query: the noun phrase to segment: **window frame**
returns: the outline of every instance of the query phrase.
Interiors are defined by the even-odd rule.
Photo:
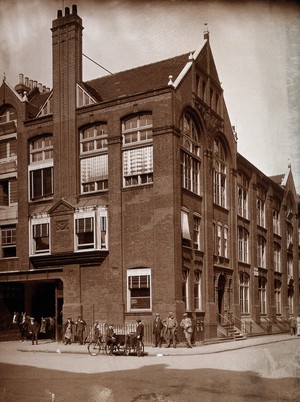
[[[152,281],[151,268],[135,268],[127,270],[126,283],[127,283],[126,287],[127,291],[127,312],[148,312],[152,311]],[[132,296],[132,292],[130,286],[130,278],[139,278],[147,276],[147,286],[149,283],[149,287],[140,287],[137,289],[149,289],[149,295],[141,296]],[[136,299],[140,297],[142,299],[148,300],[148,307],[144,308],[133,308],[133,299]],[[139,281],[140,284],[140,278]]]
[[[145,112],[147,111],[131,115],[123,118],[121,123],[122,139],[122,166],[123,188],[137,187],[152,184],[153,182],[153,173],[154,169],[153,160],[153,119],[152,112]],[[133,162],[136,160],[140,160],[139,164]],[[147,124],[142,124],[144,118],[146,123]],[[128,121],[130,126],[126,127]],[[126,141],[129,137],[130,141]],[[142,154],[138,157],[138,153]]]
[[[54,176],[53,153],[53,135],[48,133],[40,136],[34,137],[29,140],[29,154],[28,177],[28,182],[29,200],[33,202],[53,198],[54,194]],[[42,141],[42,146],[34,148],[34,144],[40,141]],[[39,155],[42,157],[35,160],[35,155]],[[52,145],[45,143],[50,140]]]
[[[239,279],[239,296],[240,304],[241,314],[248,315],[250,314],[250,277],[244,272],[240,272]]]
[[[249,263],[249,233],[246,229],[242,227],[238,227],[238,261],[242,262],[243,263]]]
[[[202,274],[200,270],[195,270],[194,273],[194,310],[198,311],[202,311],[202,291],[201,287],[202,279]]]
[[[4,226],[0,226],[0,235],[1,235],[0,239],[1,249],[1,253],[0,258],[3,259],[16,258],[17,256],[17,243],[16,245],[17,237],[17,232],[16,225],[2,225]],[[14,255],[10,255],[6,256],[4,250],[14,250]],[[11,241],[6,243],[3,242],[4,237],[6,237],[7,240],[11,239]],[[9,236],[8,231],[11,231],[10,235]],[[6,232],[6,236],[2,235]]]
[[[50,218],[51,217],[47,216],[45,217],[35,218],[31,218],[30,221],[30,240],[29,244],[30,248],[30,256],[45,255],[47,255],[51,254],[51,231]],[[37,243],[36,238],[43,238],[41,237],[36,237],[34,236],[35,230],[35,226],[40,226],[43,225],[47,225],[47,230],[48,236],[43,236],[48,239],[48,248],[46,248],[39,250],[37,248]]]
[[[262,315],[266,315],[267,313],[267,281],[265,277],[261,276],[258,279],[258,291],[260,310],[260,314]]]

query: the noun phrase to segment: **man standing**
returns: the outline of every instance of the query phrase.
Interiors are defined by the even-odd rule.
[[[157,346],[161,347],[162,341],[161,330],[162,332],[163,326],[159,313],[158,315],[157,313],[153,323],[153,328],[154,342],[154,346],[157,347]]]
[[[297,323],[297,336],[300,336],[300,314],[299,313],[296,321]]]
[[[176,337],[178,324],[177,321],[172,312],[169,312],[168,317],[163,320],[163,325],[165,326],[166,330],[166,340],[167,344],[166,348],[169,348],[172,340],[173,346],[175,349],[176,347]]]
[[[297,327],[297,321],[295,317],[296,316],[292,316],[290,319],[290,334],[292,335],[296,335]]]
[[[191,319],[188,317],[187,313],[184,313],[183,315],[183,319],[181,320],[180,327],[183,328],[184,333],[188,348],[192,348],[191,341],[192,332],[193,332]]]
[[[83,345],[83,334],[85,330],[86,323],[85,320],[83,320],[81,315],[79,315],[77,320],[76,323],[76,327],[75,327],[77,339],[78,344]]]

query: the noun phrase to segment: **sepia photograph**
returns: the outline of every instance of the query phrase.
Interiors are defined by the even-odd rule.
[[[299,1],[267,0],[253,1],[231,0],[0,0],[0,401],[45,402],[199,402],[298,401],[300,397],[300,7]]]

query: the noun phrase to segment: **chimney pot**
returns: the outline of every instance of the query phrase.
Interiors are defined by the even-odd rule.
[[[57,13],[57,18],[62,18],[62,10],[58,10]]]
[[[25,77],[25,86],[27,86],[28,88],[29,84],[29,78],[27,77]]]
[[[37,82],[35,79],[33,82],[33,88],[36,88],[37,86]]]
[[[28,83],[29,81],[29,88],[32,89],[33,85],[33,80],[31,79],[29,79]]]
[[[69,7],[65,7],[65,16],[70,15],[70,8]]]
[[[20,74],[19,75],[19,84],[23,84],[24,76],[22,73]]]
[[[72,14],[77,15],[77,6],[78,5],[74,4],[72,6]]]

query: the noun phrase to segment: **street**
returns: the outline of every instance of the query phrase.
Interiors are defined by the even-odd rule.
[[[271,342],[247,346],[247,341],[219,345],[211,345],[194,348],[190,354],[183,348],[168,352],[165,348],[159,349],[149,348],[149,354],[143,357],[129,356],[111,356],[101,355],[92,358],[86,351],[86,346],[77,347],[76,352],[65,352],[64,346],[54,351],[58,344],[44,347],[47,352],[35,349],[32,345],[16,343],[0,343],[0,397],[1,401],[21,402],[34,401],[41,402],[52,401],[122,402],[155,401],[169,402],[220,401],[300,401],[300,338],[286,336],[286,339],[275,340],[274,336]]]

